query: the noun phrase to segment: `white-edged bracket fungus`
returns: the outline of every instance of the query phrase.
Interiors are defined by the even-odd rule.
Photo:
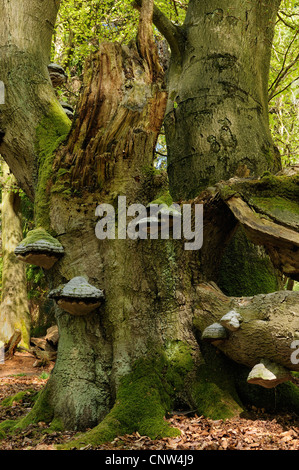
[[[235,331],[239,329],[240,327],[240,323],[242,322],[242,318],[241,315],[234,310],[231,310],[221,318],[220,323],[222,326],[231,331]]]
[[[73,278],[67,283],[51,291],[48,296],[51,299],[55,300],[58,306],[63,310],[75,316],[80,316],[85,315],[97,309],[102,303],[104,299],[104,294],[102,290],[98,289],[90,284],[88,282],[84,277],[80,276]]]
[[[138,223],[139,230],[145,234],[150,234],[154,235],[154,234],[158,233],[159,229],[159,219],[156,217],[151,216],[153,217],[148,217],[140,219],[140,221]]]
[[[66,102],[60,102],[61,105],[66,114],[69,118],[71,121],[74,117],[74,109],[71,105]]]
[[[54,88],[61,86],[61,85],[67,81],[67,76],[63,68],[59,65],[54,63],[50,63],[48,66],[48,69],[51,81]]]
[[[180,212],[172,206],[168,207],[170,206],[164,205],[161,209],[158,214],[158,216],[161,222],[161,227],[165,224],[169,224],[169,227],[174,227],[172,226],[176,223],[181,224],[182,217]]]
[[[38,228],[28,232],[26,237],[15,249],[15,254],[17,258],[27,263],[41,267],[45,269],[50,269],[64,253],[63,247],[58,240],[54,238],[42,228]]]
[[[220,324],[218,323],[213,323],[204,330],[202,334],[202,340],[213,343],[224,340],[228,337],[226,329]]]
[[[291,373],[287,369],[280,365],[272,362],[266,359],[261,359],[260,363],[256,364],[252,369],[249,374],[247,379],[247,383],[259,385],[265,388],[274,388],[279,384],[291,380]]]
[[[139,221],[138,225],[140,229],[143,233],[149,233],[153,235],[162,232],[163,228],[167,229],[173,227],[176,222],[181,224],[181,213],[176,209],[174,207],[164,204],[159,207],[153,209],[151,215],[151,205],[147,206],[148,217],[143,218]]]

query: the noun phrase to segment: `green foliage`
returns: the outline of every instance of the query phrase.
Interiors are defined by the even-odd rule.
[[[269,108],[270,112],[269,116],[270,126],[275,143],[281,153],[283,165],[288,165],[294,163],[299,162],[299,60],[299,4],[298,0],[283,0],[280,9],[277,20],[273,45],[269,82],[269,97],[270,101]]]
[[[47,291],[47,286],[45,277],[42,268],[32,265],[26,266],[27,288],[28,298],[29,300],[36,299],[34,300],[42,299],[45,295]]]
[[[39,379],[45,380],[49,378],[49,373],[45,372],[42,372],[40,376],[39,375]]]
[[[53,48],[53,60],[57,61],[69,71],[75,68],[77,72],[81,72],[86,57],[92,52],[96,51],[101,41],[118,41],[123,43],[127,43],[136,35],[138,19],[138,13],[133,7],[132,2],[119,0],[114,2],[107,0],[92,0],[80,2],[76,0],[62,0],[57,22]]]
[[[87,1],[69,0],[62,0],[57,21],[52,52],[53,60],[57,60],[60,64],[70,70],[74,67],[81,71],[85,58],[92,52],[96,51],[100,42],[107,41],[115,41],[126,44],[136,37],[139,16],[132,0],[91,0]],[[166,0],[156,0],[156,6],[174,22],[180,24],[183,22],[187,5],[187,2],[170,2]],[[155,35],[159,36],[158,31],[154,28]]]

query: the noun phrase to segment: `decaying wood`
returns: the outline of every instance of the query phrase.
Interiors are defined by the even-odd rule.
[[[34,348],[33,352],[37,359],[34,363],[33,366],[35,367],[39,367],[48,365],[51,361],[55,361],[57,357],[57,352],[55,351],[44,351],[38,348]]]
[[[47,329],[47,333],[46,334],[45,339],[49,344],[53,346],[57,349],[58,342],[59,338],[59,333],[57,324]]]
[[[57,356],[57,349],[59,337],[58,328],[56,324],[48,329],[46,335],[40,338],[31,338],[31,344],[35,346],[32,348],[32,352],[38,360],[34,363],[34,367],[38,367],[47,365],[50,361],[55,361]]]
[[[255,244],[264,246],[275,267],[289,278],[299,281],[299,182],[298,178],[299,166],[293,165],[292,167],[284,169],[276,175],[266,175],[258,179],[246,178],[232,178],[227,181],[218,183],[214,189],[230,209],[236,220],[242,225],[251,241]]]
[[[4,348],[5,354],[5,358],[6,360],[13,356],[19,343],[20,343],[22,337],[21,332],[20,330],[15,330],[15,331],[7,343],[5,343]]]

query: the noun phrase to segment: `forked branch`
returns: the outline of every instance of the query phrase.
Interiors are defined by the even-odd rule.
[[[174,56],[180,57],[181,53],[181,45],[183,41],[183,36],[182,31],[180,27],[172,23],[163,12],[161,12],[157,6],[153,4],[153,10],[152,21],[159,31],[166,39]],[[142,4],[142,0],[134,0],[134,6],[140,11]],[[153,3],[151,0],[149,3]]]

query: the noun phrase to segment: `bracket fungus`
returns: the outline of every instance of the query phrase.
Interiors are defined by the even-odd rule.
[[[99,307],[102,303],[104,299],[104,294],[102,290],[98,289],[90,284],[88,282],[83,276],[79,276],[73,278],[67,283],[51,291],[48,297],[56,301],[57,305],[63,310],[75,316],[79,316],[86,315]]]
[[[42,228],[38,228],[28,232],[26,237],[15,249],[15,254],[17,258],[27,263],[35,265],[46,269],[50,269],[64,253],[63,247],[58,240],[54,238]]]
[[[179,224],[179,227],[181,227],[181,214],[178,210],[171,206],[167,206],[166,203],[156,207],[154,207],[150,204],[147,208],[148,217],[143,218],[139,221],[138,225],[140,229],[143,233],[149,233],[152,235],[159,233],[163,234],[163,230],[165,230],[165,234],[168,239],[168,228],[172,228],[175,224]]]
[[[182,225],[181,224],[182,217],[180,212],[172,206],[168,207],[170,206],[164,205],[159,212],[159,218],[161,222],[161,227],[165,224],[169,224],[169,227],[173,227],[175,223]]]
[[[214,343],[221,341],[227,338],[228,335],[226,330],[221,324],[217,323],[213,323],[204,330],[202,334],[202,340],[209,342]]]
[[[60,86],[67,81],[67,76],[63,68],[59,65],[54,63],[50,63],[48,66],[48,69],[51,81],[54,88],[56,88]]]
[[[144,234],[149,234],[153,235],[159,232],[159,219],[156,217],[151,217],[141,218],[138,224],[139,230]]]
[[[60,102],[61,105],[63,109],[71,121],[74,117],[74,109],[69,103],[65,102]]]
[[[278,364],[272,362],[266,359],[261,359],[260,363],[256,364],[250,372],[247,379],[247,383],[259,385],[265,388],[274,388],[279,384],[290,380],[291,376],[290,372],[284,367]]]
[[[240,327],[240,323],[242,322],[242,318],[241,315],[234,310],[231,310],[221,318],[220,323],[222,326],[231,331],[235,331],[239,329]]]

